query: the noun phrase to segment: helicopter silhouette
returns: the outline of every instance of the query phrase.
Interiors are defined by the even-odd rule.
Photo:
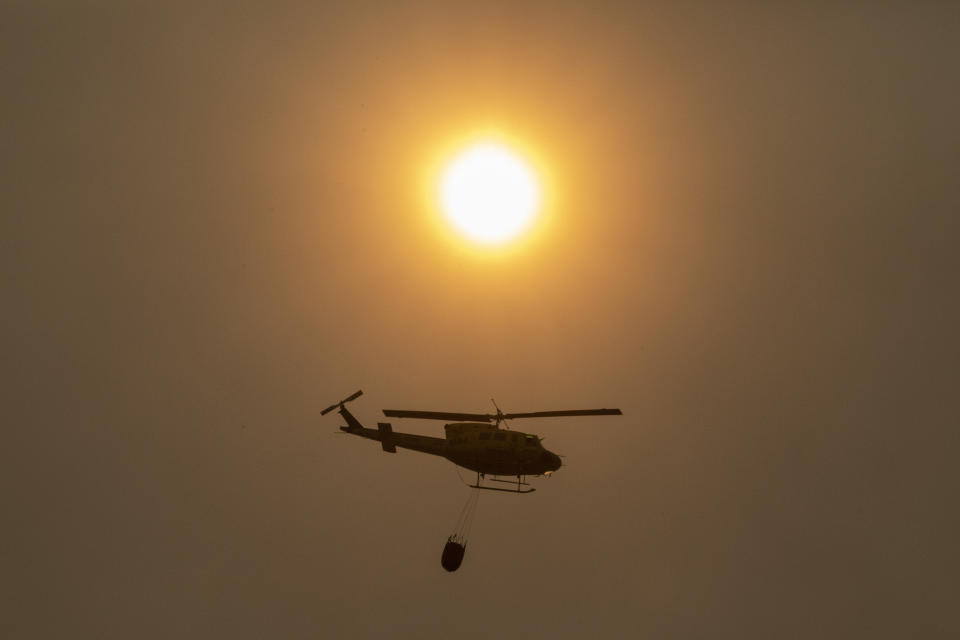
[[[589,409],[519,413],[503,413],[495,403],[496,413],[490,414],[383,409],[384,416],[399,418],[415,418],[447,421],[444,438],[394,432],[390,423],[378,423],[377,429],[366,428],[346,409],[345,404],[361,396],[362,390],[322,410],[323,416],[336,408],[348,425],[339,427],[343,432],[380,442],[384,452],[395,453],[398,447],[444,457],[460,467],[476,472],[476,481],[470,488],[525,494],[536,490],[526,482],[526,476],[549,476],[563,465],[560,456],[544,448],[538,435],[500,428],[506,419],[607,415],[623,415],[620,409]],[[487,486],[480,482],[492,475],[489,481],[516,484],[516,489]],[[499,476],[515,477],[517,481],[504,479]]]

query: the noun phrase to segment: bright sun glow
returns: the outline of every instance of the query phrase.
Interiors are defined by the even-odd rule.
[[[476,243],[486,245],[501,245],[514,238],[529,228],[535,218],[540,201],[540,190],[536,176],[527,164],[508,148],[494,142],[482,142],[471,146],[456,156],[446,168],[441,179],[439,196],[444,213],[454,228]]]

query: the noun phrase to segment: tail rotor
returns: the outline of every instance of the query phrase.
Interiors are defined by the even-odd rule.
[[[321,415],[324,415],[335,409],[339,407],[342,409],[344,404],[353,400],[354,400],[362,395],[362,390],[358,390],[357,392],[346,398],[338,402],[333,404],[322,411],[321,410]]]

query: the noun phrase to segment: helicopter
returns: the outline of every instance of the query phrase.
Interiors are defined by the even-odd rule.
[[[346,409],[345,404],[361,396],[361,390],[321,411],[323,416],[336,408],[348,425],[339,427],[343,432],[380,442],[384,452],[395,453],[398,447],[444,457],[460,467],[476,472],[476,481],[470,488],[524,494],[536,491],[526,480],[527,476],[549,476],[563,465],[560,456],[544,448],[539,437],[532,434],[501,428],[504,421],[522,418],[607,415],[623,415],[620,409],[588,409],[515,413],[503,413],[495,403],[496,413],[490,414],[400,410],[386,409],[382,411],[386,417],[446,420],[444,438],[394,432],[390,423],[379,422],[376,429],[366,428]],[[516,484],[515,488],[508,489],[481,484],[490,475],[489,481]],[[515,477],[516,481],[499,476]]]

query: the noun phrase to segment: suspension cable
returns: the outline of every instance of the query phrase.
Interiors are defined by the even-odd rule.
[[[462,508],[458,517],[456,523],[451,539],[460,544],[465,544],[473,524],[479,497],[479,490],[472,488],[469,497]],[[468,486],[471,486],[464,481],[460,472],[457,468],[458,477],[460,476],[461,481]]]

